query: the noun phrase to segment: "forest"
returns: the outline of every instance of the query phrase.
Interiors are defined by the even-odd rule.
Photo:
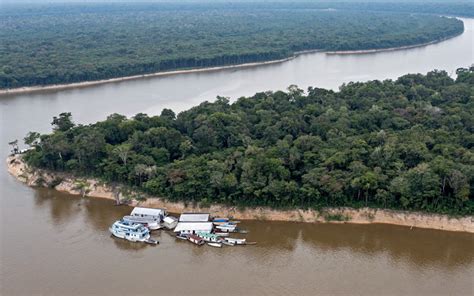
[[[33,167],[72,173],[78,177],[91,176],[108,183],[121,184],[133,190],[175,201],[209,204],[216,203],[238,206],[269,206],[275,208],[318,208],[329,206],[368,207],[414,210],[461,215],[474,213],[474,66],[458,69],[456,79],[451,78],[445,71],[432,71],[426,74],[409,74],[394,80],[344,83],[338,91],[310,87],[305,91],[292,84],[286,91],[262,92],[250,97],[241,97],[231,104],[228,98],[218,96],[214,102],[206,102],[178,114],[164,108],[160,115],[152,116],[138,114],[131,118],[116,114],[109,115],[106,120],[87,125],[76,125],[70,113],[62,113],[52,119],[53,132],[49,134],[29,133],[23,141],[33,148],[23,158]]]
[[[448,13],[446,3],[431,4],[389,3],[335,3],[327,2],[305,3],[253,3],[237,2],[232,4],[214,3],[190,3],[92,4],[4,5],[0,11],[0,88],[4,88],[71,83],[120,77],[178,69],[198,68],[282,59],[304,50],[346,50],[377,49],[419,44],[442,39],[460,34],[464,29],[463,22],[454,18],[423,14],[416,14],[412,12]],[[469,14],[472,10],[471,4],[463,2],[459,4],[450,3],[450,11],[455,15]]]

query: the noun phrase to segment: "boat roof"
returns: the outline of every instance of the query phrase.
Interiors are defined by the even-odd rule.
[[[144,208],[142,208],[144,207],[136,207],[132,210],[131,215],[137,215],[135,214],[142,215],[152,215],[157,216],[166,214],[165,213],[165,209]]]
[[[155,222],[154,218],[148,217],[144,217],[128,215],[123,217],[123,220],[134,221],[138,221],[145,222],[143,221]]]
[[[143,226],[142,224],[130,222],[118,220],[119,221],[114,222],[114,224],[120,226],[120,227],[129,229],[134,230],[138,230],[139,228],[143,228]]]
[[[175,228],[174,230],[175,232],[186,231],[196,231],[196,232],[200,231],[207,232],[212,230],[213,228],[213,223],[211,222],[179,222]]]
[[[196,234],[199,236],[209,238],[218,238],[220,237],[215,234],[204,232],[197,232]]]
[[[208,222],[210,218],[210,214],[208,213],[183,213],[180,215],[179,222]]]

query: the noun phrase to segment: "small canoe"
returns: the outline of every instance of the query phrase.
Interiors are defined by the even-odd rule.
[[[209,246],[221,248],[222,247],[222,243],[207,242],[209,243],[207,243]]]
[[[177,233],[176,238],[184,240],[187,240],[189,235],[183,234],[178,234]]]
[[[246,239],[230,238],[226,237],[225,239],[224,237],[224,240],[230,243],[232,243],[238,245],[242,245],[246,243]]]
[[[145,240],[145,244],[146,243],[150,244],[155,245],[159,244],[159,241],[155,240],[150,238],[151,239]]]

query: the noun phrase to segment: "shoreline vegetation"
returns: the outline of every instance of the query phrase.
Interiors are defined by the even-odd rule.
[[[99,179],[109,184],[122,184],[133,191],[178,202],[284,209],[301,208],[362,207],[383,208],[453,215],[474,215],[474,180],[471,125],[472,111],[471,96],[474,85],[474,67],[457,69],[455,80],[445,71],[432,71],[425,74],[408,74],[393,80],[346,83],[336,91],[310,87],[305,91],[292,84],[286,91],[261,92],[249,97],[242,97],[232,103],[226,97],[219,97],[213,102],[205,101],[178,114],[169,109],[163,109],[160,115],[149,116],[141,113],[129,118],[119,114],[111,114],[105,120],[85,125],[73,123],[71,112],[62,113],[51,122],[53,132],[45,135],[31,130],[23,140],[30,148],[24,151],[24,160],[31,167]],[[18,140],[11,139],[12,153],[18,152]]]
[[[174,75],[205,72],[211,72],[228,69],[246,68],[280,63],[291,60],[297,57],[297,55],[281,59],[260,62],[239,64],[235,65],[230,65],[211,67],[190,69],[176,70],[129,76],[106,79],[101,80],[77,82],[73,83],[52,85],[39,86],[23,87],[8,89],[0,89],[0,96],[5,95],[37,92],[53,90],[58,90],[74,88],[79,88],[124,81],[155,77],[165,77]],[[306,51],[303,53],[317,52],[318,50]]]
[[[318,49],[306,50],[294,52],[292,56],[280,59],[257,62],[232,65],[227,65],[212,67],[176,70],[167,71],[136,75],[89,81],[78,82],[65,84],[58,84],[39,86],[31,86],[6,89],[0,89],[0,97],[3,96],[27,93],[31,93],[79,88],[87,87],[105,84],[156,77],[164,77],[182,74],[186,74],[208,72],[213,72],[222,70],[237,69],[242,69],[268,65],[283,63],[294,59],[301,55],[316,53],[324,53],[328,55],[349,55],[370,54],[410,49],[423,47],[443,42],[462,35],[464,31],[448,37],[419,44],[395,47],[375,49],[357,50],[327,51]]]
[[[205,211],[217,216],[230,217],[242,220],[257,220],[314,223],[340,223],[363,224],[387,224],[400,226],[449,231],[474,233],[474,216],[467,216],[457,217],[446,215],[420,212],[370,208],[330,207],[319,210],[311,209],[302,209],[282,210],[265,207],[236,207],[212,204],[212,205],[187,204],[183,202],[174,202],[159,198],[148,196],[139,200],[135,199],[130,199],[125,196],[134,193],[125,194],[120,190],[120,186],[112,186],[91,178],[77,178],[70,174],[59,172],[54,172],[29,167],[23,160],[21,155],[8,156],[6,161],[8,172],[18,180],[32,187],[45,187],[75,195],[108,199],[116,201],[126,199],[129,206],[141,206],[155,208],[165,208],[170,212],[177,213],[197,211]]]
[[[474,216],[453,217],[448,215],[429,213],[383,209],[365,208],[358,209],[347,207],[331,207],[318,210],[312,209],[294,209],[288,210],[274,209],[267,207],[258,207],[252,208],[227,206],[215,204],[211,205],[189,204],[182,202],[174,202],[159,198],[132,192],[125,194],[121,191],[120,186],[111,186],[95,179],[74,177],[70,174],[31,168],[23,161],[21,155],[8,156],[6,161],[8,172],[18,180],[32,187],[44,187],[71,194],[97,198],[126,201],[128,206],[141,206],[153,208],[166,208],[169,212],[176,213],[191,212],[195,211],[206,212],[219,216],[243,220],[283,221],[288,222],[319,223],[383,224],[429,229],[474,233]],[[125,196],[136,194],[144,196],[139,200]]]

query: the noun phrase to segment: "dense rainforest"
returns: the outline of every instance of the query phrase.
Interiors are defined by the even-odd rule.
[[[304,91],[293,85],[287,91],[263,92],[250,97],[242,97],[231,104],[227,98],[219,97],[213,102],[206,102],[176,115],[172,110],[164,109],[158,117],[139,114],[130,119],[118,114],[111,114],[106,120],[88,125],[75,125],[70,113],[62,113],[52,121],[53,133],[41,135],[33,131],[25,137],[25,143],[33,147],[23,156],[31,166],[53,170],[70,172],[80,176],[92,176],[107,182],[118,183],[142,192],[176,201],[211,203],[221,203],[240,206],[269,206],[277,208],[317,208],[325,206],[367,206],[456,214],[474,214],[474,67],[458,69],[455,81],[445,71],[433,71],[426,74],[411,74],[392,80],[343,84],[337,92],[311,87]]]
[[[89,4],[3,5],[0,11],[0,88],[70,83],[119,77],[178,69],[197,68],[274,60],[288,57],[299,51],[315,49],[326,50],[344,50],[377,49],[419,44],[442,39],[462,33],[464,28],[462,21],[452,18],[418,14],[412,12],[441,13],[448,3],[424,3],[416,5],[408,3],[334,3],[330,2],[302,3],[244,3],[200,3],[141,3]],[[450,3],[454,15],[474,11],[469,3]]]

